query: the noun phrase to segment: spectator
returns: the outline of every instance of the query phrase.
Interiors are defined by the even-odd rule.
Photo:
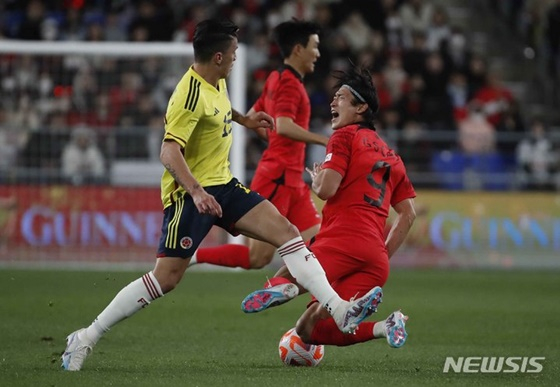
[[[429,26],[431,25],[434,10],[431,2],[424,0],[408,0],[400,7],[400,16],[403,28],[403,38],[405,48],[411,47],[412,43],[412,36],[413,32],[419,32],[426,34]]]
[[[469,97],[469,93],[467,81],[466,77],[463,73],[459,72],[455,72],[451,74],[450,79],[447,86],[447,93],[448,93],[453,111],[453,116],[456,122],[466,118],[468,112],[467,107]]]
[[[466,74],[468,69],[469,63],[472,53],[467,48],[467,40],[463,30],[459,27],[452,27],[450,36],[447,41],[445,41],[443,52],[447,59],[451,68],[456,71],[461,72]]]
[[[426,36],[424,32],[416,31],[412,34],[412,44],[410,48],[404,51],[403,56],[403,66],[406,71],[409,75],[421,74],[424,70],[427,56],[428,56],[428,52],[426,42]]]
[[[425,71],[421,74],[424,82],[424,88],[422,94],[422,109],[424,117],[424,122],[436,129],[443,130],[447,130],[453,127],[451,102],[447,91],[447,87],[449,79],[449,72],[441,55],[437,52],[432,52],[426,59]]]
[[[371,43],[373,37],[371,28],[367,24],[360,13],[356,12],[351,12],[343,21],[338,30],[341,35],[346,41],[353,52],[357,52],[368,47]]]
[[[408,81],[408,75],[403,68],[401,56],[395,53],[390,56],[385,67],[383,71],[383,77],[388,90],[391,96],[391,101],[396,101],[400,100],[405,89],[406,84]]]
[[[474,100],[481,105],[487,120],[494,126],[501,125],[504,115],[510,108],[514,99],[512,94],[502,83],[500,71],[496,69],[489,72],[486,78],[486,83],[474,96]]]
[[[69,182],[76,185],[87,183],[101,183],[105,177],[105,162],[104,157],[96,143],[94,131],[86,127],[79,127],[72,130],[70,142],[63,148],[61,163],[63,177]]]
[[[27,5],[23,22],[20,24],[16,38],[24,40],[42,40],[42,25],[44,21],[45,13],[45,8],[43,2],[39,0],[31,0]]]
[[[477,55],[472,55],[474,56],[470,57],[466,71],[467,79],[469,87],[469,98],[471,98],[484,86],[486,82],[487,72],[487,68],[485,60],[481,56]]]
[[[494,127],[487,121],[480,104],[472,101],[469,106],[467,117],[459,122],[458,126],[459,134],[459,145],[462,152],[468,155],[479,155],[493,153],[496,148],[496,132]]]
[[[540,119],[536,119],[531,123],[529,134],[518,144],[517,151],[517,162],[520,170],[519,176],[521,185],[526,188],[531,189],[551,189],[553,182],[552,178],[555,171],[555,166],[558,160],[558,156],[553,149],[552,143],[548,137],[544,124]]]
[[[431,22],[427,30],[427,45],[428,49],[433,51],[441,49],[442,43],[446,42],[450,39],[451,35],[451,28],[448,23],[448,15],[445,8],[441,6],[439,6],[434,9]]]

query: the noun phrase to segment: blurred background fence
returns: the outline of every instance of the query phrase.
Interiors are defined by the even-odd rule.
[[[192,62],[191,36],[196,21],[215,15],[229,16],[241,26],[239,55],[228,83],[234,108],[245,112],[255,100],[269,71],[279,64],[278,52],[269,40],[270,30],[277,22],[294,17],[311,19],[322,25],[321,56],[314,75],[305,78],[312,105],[311,131],[330,133],[328,104],[332,96],[332,70],[346,68],[349,58],[372,71],[381,102],[377,129],[402,156],[418,192],[419,219],[394,264],[408,266],[526,268],[560,268],[560,75],[560,2],[555,0],[535,1],[390,0],[354,1],[226,1],[209,3],[166,1],[77,2],[32,0],[19,2],[2,2],[0,20],[0,226],[0,265],[91,266],[111,264],[124,267],[153,264],[161,220],[159,147],[163,133],[162,118],[173,87]],[[242,128],[236,126],[232,163],[233,173],[248,185],[265,144]],[[234,240],[216,228],[204,242],[206,246]],[[325,148],[308,146],[307,164],[322,160]]]

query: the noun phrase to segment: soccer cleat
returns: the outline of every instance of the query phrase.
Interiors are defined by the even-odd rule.
[[[79,371],[81,368],[86,358],[92,351],[92,346],[84,343],[79,339],[78,334],[86,329],[81,329],[70,334],[67,338],[67,346],[62,356],[62,369],[70,371]]]
[[[334,318],[340,330],[344,333],[354,333],[360,323],[369,316],[377,311],[377,307],[382,301],[382,288],[378,286],[369,291],[366,295],[356,300],[351,299],[349,303],[348,308],[342,316],[342,319]]]
[[[405,343],[408,335],[405,329],[405,324],[408,319],[408,316],[405,316],[400,310],[392,313],[385,321],[385,330],[388,344],[394,348],[398,348],[402,347]]]
[[[255,291],[245,297],[241,304],[242,311],[246,313],[257,313],[269,308],[283,304],[295,298],[299,293],[298,287],[292,283],[285,283]]]

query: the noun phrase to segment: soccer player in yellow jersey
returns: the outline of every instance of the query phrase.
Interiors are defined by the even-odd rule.
[[[232,120],[255,131],[260,127],[272,127],[273,119],[262,111],[245,116],[232,109],[228,96],[225,78],[229,75],[236,57],[238,27],[228,21],[206,20],[197,25],[193,39],[194,63],[179,82],[169,102],[165,118],[165,133],[160,157],[165,169],[161,183],[162,200],[164,208],[162,231],[154,269],[123,288],[89,326],[71,333],[67,338],[67,346],[62,356],[62,367],[67,370],[79,370],[97,342],[110,328],[175,288],[180,281],[194,252],[214,224],[233,234],[241,234],[270,243],[277,248],[292,276],[320,302],[334,318],[340,330],[346,333],[353,333],[359,323],[375,311],[381,296],[381,288],[376,287],[361,298],[350,302],[341,299],[328,283],[325,273],[314,255],[306,247],[297,228],[279,213],[275,206],[261,196],[242,185],[230,172],[228,156],[232,141]]]

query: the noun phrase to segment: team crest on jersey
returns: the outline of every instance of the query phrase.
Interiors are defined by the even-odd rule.
[[[332,158],[332,153],[330,153],[326,155],[325,158],[325,162],[327,162],[331,160]]]
[[[180,244],[181,248],[186,249],[188,249],[192,247],[193,243],[192,239],[189,237],[183,237],[182,239],[181,237]]]

